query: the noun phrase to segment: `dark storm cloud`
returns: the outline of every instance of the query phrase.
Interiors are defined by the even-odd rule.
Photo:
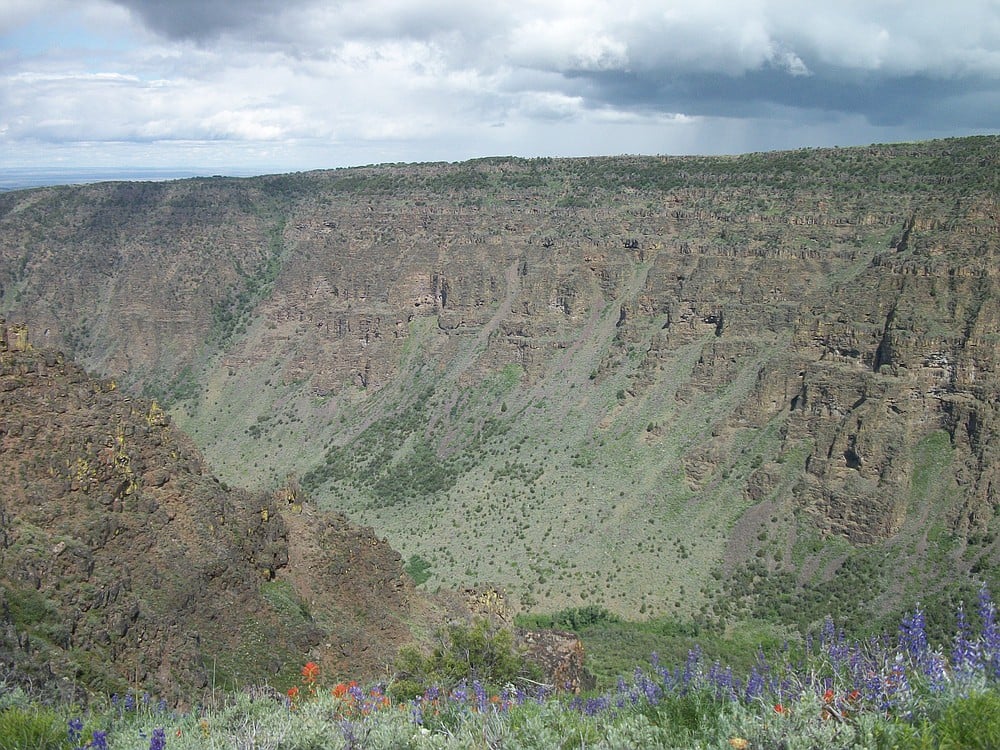
[[[770,116],[777,110],[801,110],[804,117],[817,118],[826,113],[855,114],[878,126],[895,126],[912,121],[964,121],[970,127],[994,127],[998,126],[997,110],[992,108],[998,96],[997,82],[977,76],[961,80],[935,78],[924,74],[888,76],[865,71],[827,70],[820,68],[809,76],[792,76],[777,70],[752,70],[737,76],[697,72],[673,73],[663,70],[638,73],[621,71],[569,72],[566,78],[575,81],[591,106],[654,111],[681,112],[694,116],[741,118]]]
[[[135,13],[148,28],[168,38],[179,39],[207,40],[227,32],[236,32],[266,26],[267,21],[292,7],[302,4],[299,0],[284,0],[280,3],[269,0],[113,0],[118,4]]]

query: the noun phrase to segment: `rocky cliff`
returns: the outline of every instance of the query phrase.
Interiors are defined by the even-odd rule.
[[[489,159],[461,164],[395,165],[238,180],[217,179],[45,189],[0,195],[0,309],[29,322],[43,340],[70,347],[86,365],[116,378],[129,393],[156,393],[202,448],[211,467],[232,484],[272,490],[294,474],[320,502],[374,526],[405,554],[428,563],[432,585],[498,581],[525,607],[600,603],[624,614],[703,612],[723,594],[715,581],[753,563],[805,586],[830,583],[848,558],[892,559],[903,572],[935,560],[930,590],[997,571],[995,468],[998,200],[997,137],[712,158]],[[906,594],[898,580],[874,575],[871,606],[887,608]]]
[[[6,326],[0,318],[0,632],[0,656],[7,681],[72,689],[145,689],[170,699],[190,698],[196,689],[281,681],[295,675],[305,659],[320,661],[334,674],[375,674],[391,661],[398,646],[411,638],[407,624],[413,617],[414,593],[396,552],[369,530],[349,524],[344,517],[302,505],[293,488],[267,494],[228,489],[211,475],[197,450],[156,403],[124,393],[112,379],[95,380],[56,350],[31,348],[25,326]]]

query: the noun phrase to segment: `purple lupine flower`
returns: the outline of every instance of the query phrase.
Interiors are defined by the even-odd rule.
[[[912,614],[904,617],[900,626],[900,646],[904,652],[920,664],[925,657],[928,649],[928,643],[926,634],[924,614],[918,602],[916,610]]]
[[[611,699],[607,696],[601,696],[588,699],[584,702],[583,709],[583,713],[588,716],[592,717],[607,712],[611,707]]]
[[[665,691],[675,691],[678,681],[675,674],[668,668],[661,666],[656,669],[656,670]]]
[[[76,747],[81,737],[83,728],[83,723],[82,719],[76,717],[68,720],[68,743]]]
[[[149,746],[149,750],[165,750],[166,746],[166,740],[165,731],[162,727],[154,728]]]
[[[864,674],[860,685],[856,685],[857,688],[867,702],[878,704],[882,697],[883,689],[883,682],[880,674],[873,666]]]
[[[700,676],[701,670],[700,664],[702,653],[700,646],[697,645],[689,651],[684,670],[681,678],[682,686],[682,694],[697,686],[697,680]]]
[[[980,640],[984,665],[992,674],[988,675],[994,679],[1000,679],[1000,632],[996,620],[996,607],[991,598],[990,593],[984,582],[980,589],[978,599],[978,608],[981,621],[981,629]]]
[[[133,711],[136,705],[134,695],[130,692],[126,694],[124,702],[124,709],[127,711]]]
[[[106,731],[98,730],[94,730],[91,741],[87,746],[88,750],[108,750],[107,737]]]
[[[846,640],[843,629],[836,631],[834,638],[827,645],[827,653],[831,663],[832,668],[837,671],[841,670],[849,660],[852,647]]]
[[[710,685],[714,686],[716,698],[722,700],[722,699],[731,700],[733,696],[733,676],[731,667],[723,668],[719,661],[715,660],[709,670],[708,679]]]
[[[973,640],[969,623],[964,610],[964,604],[960,602],[956,615],[956,631],[952,653],[952,662],[955,672],[963,677],[967,677],[981,668],[981,662],[978,643]]]
[[[505,687],[501,689],[499,696],[504,706],[508,707],[515,702],[516,691],[513,685],[508,683]]]
[[[640,673],[638,680],[638,685],[648,704],[652,706],[658,706],[662,694],[662,690],[646,673]]]
[[[903,661],[897,658],[893,663],[885,680],[880,680],[881,686],[876,699],[880,710],[888,712],[897,706],[905,696],[909,694],[909,685]]]
[[[489,705],[488,697],[485,688],[478,679],[473,681],[472,687],[475,698],[475,705],[478,712],[483,713],[486,711]]]
[[[415,699],[412,703],[410,713],[412,722],[419,726],[423,725],[423,711],[419,699]]]
[[[365,699],[365,694],[363,689],[357,684],[353,682],[348,687],[348,694],[358,703],[363,703]]]
[[[836,641],[836,630],[834,622],[831,616],[827,615],[824,619],[823,625],[820,632],[820,646],[822,651],[827,651],[830,645]]]
[[[723,691],[722,697],[729,701],[733,701],[737,700],[737,693],[739,685],[737,681],[734,677],[732,667],[727,665],[721,676],[720,685]]]
[[[339,727],[345,742],[345,750],[355,750],[363,746],[361,743],[363,740],[356,735],[357,726],[349,720],[345,719],[340,722]]]
[[[947,679],[945,668],[945,659],[937,652],[929,651],[922,665],[922,670],[924,674],[928,679],[928,684],[930,689],[935,692],[940,692],[946,687]]]
[[[748,703],[763,695],[765,682],[763,676],[754,665],[749,675],[744,693],[744,700]]]

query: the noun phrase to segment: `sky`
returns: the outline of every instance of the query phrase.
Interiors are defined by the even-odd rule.
[[[893,142],[1000,132],[1000,0],[682,0],[0,0],[0,169],[117,168],[190,168],[220,174],[260,174],[389,162],[459,161],[484,156],[576,156],[630,154],[725,154],[806,147]]]

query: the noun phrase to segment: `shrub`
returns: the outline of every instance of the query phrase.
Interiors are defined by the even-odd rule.
[[[409,559],[404,568],[407,573],[412,579],[415,585],[419,586],[427,581],[431,576],[430,570],[432,565],[429,562],[418,555],[414,554]]]
[[[493,686],[501,686],[533,673],[531,665],[515,650],[511,633],[503,629],[492,629],[486,619],[479,619],[471,627],[455,624],[440,632],[438,645],[428,654],[424,654],[414,647],[405,647],[398,653],[396,661],[396,679],[391,689],[395,700],[406,700],[420,693],[426,686],[437,685],[450,688],[464,681],[476,681]]]
[[[974,750],[1000,747],[1000,696],[995,692],[984,692],[958,698],[947,707],[937,724],[938,746],[943,749],[952,748],[960,748]]]

